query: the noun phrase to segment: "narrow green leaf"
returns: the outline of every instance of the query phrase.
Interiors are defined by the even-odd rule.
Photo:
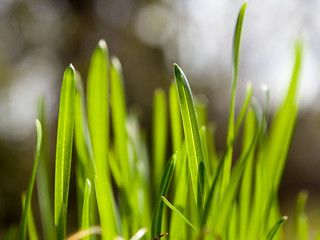
[[[71,64],[65,71],[61,91],[59,112],[58,127],[56,151],[55,181],[55,216],[56,236],[58,240],[66,238],[66,223],[70,176],[73,141],[74,122],[75,102],[75,70]]]
[[[252,191],[253,183],[252,185],[253,173],[254,154],[253,150],[248,157],[248,161],[244,171],[243,177],[241,185],[239,201],[239,215],[241,224],[240,225],[240,239],[247,239],[246,235],[247,233],[249,220]],[[253,141],[256,129],[255,124],[256,126],[256,121],[254,111],[252,108],[249,108],[245,121],[244,128],[242,150],[243,152],[247,151],[250,147],[252,141]]]
[[[202,94],[195,96],[195,106],[198,120],[198,124],[201,129],[203,126],[207,126],[207,110],[208,100],[206,96]]]
[[[200,134],[195,106],[190,87],[186,77],[182,70],[181,70],[177,64],[174,64],[174,71],[179,100],[184,130],[186,141],[187,149],[189,160],[189,168],[194,195],[196,203],[198,208],[199,214],[201,213],[204,205],[203,200],[204,202],[206,190],[204,186],[208,186],[208,184],[200,185],[198,189],[198,167],[200,163],[205,161],[204,158],[204,153],[202,144]]]
[[[153,165],[153,181],[154,185],[155,193],[157,193],[160,185],[161,176],[165,165],[166,154],[167,138],[167,106],[165,92],[161,89],[156,89],[154,95],[153,110],[152,135]]]
[[[288,219],[288,218],[285,216],[281,218],[271,229],[268,234],[267,239],[268,240],[272,240],[277,232],[277,231],[282,224]]]
[[[135,235],[130,238],[130,240],[139,240],[144,236],[147,231],[147,229],[145,228],[143,228],[139,230]]]
[[[28,219],[28,215],[30,211],[31,205],[31,201],[34,183],[35,181],[37,169],[39,158],[41,146],[42,138],[42,129],[41,124],[39,120],[36,120],[37,140],[36,152],[35,157],[34,163],[30,180],[27,192],[23,211],[20,223],[19,240],[24,240],[26,239],[27,227]]]
[[[179,216],[184,222],[190,226],[193,230],[198,231],[198,229],[187,220],[185,216],[176,208],[163,196],[161,197],[164,203]]]
[[[222,183],[221,184],[222,192],[223,194],[226,188],[229,183],[231,169],[233,150],[233,145],[235,133],[234,128],[234,123],[236,91],[238,78],[239,66],[240,46],[242,27],[245,13],[246,9],[247,3],[245,2],[240,10],[237,21],[234,33],[233,40],[233,52],[232,75],[232,82],[231,99],[229,116],[229,120],[227,138],[227,150],[228,150],[226,155],[223,173]]]
[[[89,69],[87,85],[87,100],[88,124],[92,148],[93,156],[96,168],[95,185],[96,191],[96,195],[100,217],[102,232],[102,239],[112,239],[121,233],[121,229],[120,222],[111,186],[108,164],[109,130],[109,110],[108,93],[109,61],[107,45],[104,40],[100,40],[92,56]]]
[[[32,208],[30,207],[28,215],[28,222],[27,226],[28,230],[28,235],[30,240],[39,240],[37,232],[33,215],[32,210]],[[23,210],[25,207],[25,203],[26,195],[24,192],[22,195],[22,204]]]
[[[170,86],[169,93],[170,110],[171,130],[172,139],[173,147],[173,152],[176,152],[180,150],[182,144],[183,138],[182,128],[181,117],[180,112],[179,101],[176,88],[174,83],[173,82]]]
[[[155,238],[161,234],[162,218],[162,213],[164,204],[162,200],[161,201],[161,196],[165,196],[166,195],[172,178],[173,172],[176,162],[176,154],[172,155],[172,156],[167,164],[162,177],[158,196],[158,201],[154,209],[152,219],[151,234],[151,238]]]
[[[90,180],[88,179],[86,179],[85,191],[84,194],[83,202],[82,219],[82,223],[81,225],[82,229],[89,229],[90,227],[90,201],[91,187]],[[83,240],[90,240],[90,236],[85,237],[87,238],[83,238]]]
[[[100,40],[92,56],[88,73],[87,88],[87,102],[88,124],[91,140],[93,155],[98,175],[103,171],[109,178],[109,174],[107,166],[107,155],[109,139],[109,120],[108,89],[109,63],[107,46],[104,40]]]
[[[298,236],[298,230],[302,228],[298,226],[301,221],[299,221],[299,218],[303,215],[305,207],[306,202],[308,197],[308,192],[306,191],[300,191],[298,196],[297,198],[294,215],[294,224],[293,229],[292,227],[294,239],[299,239]]]
[[[39,205],[41,218],[41,222],[43,231],[43,239],[48,240],[53,240],[55,235],[54,230],[54,223],[52,201],[52,186],[51,178],[52,174],[49,170],[50,165],[50,161],[48,147],[48,138],[47,131],[48,129],[46,115],[45,99],[44,96],[38,99],[38,116],[39,120],[42,124],[43,137],[41,150],[39,158],[38,170],[36,179],[37,183],[37,189]]]

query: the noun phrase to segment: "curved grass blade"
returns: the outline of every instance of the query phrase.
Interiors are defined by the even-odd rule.
[[[135,235],[130,238],[130,240],[139,240],[144,236],[147,231],[147,229],[145,228],[143,228],[139,230]]]
[[[183,139],[182,126],[180,112],[179,101],[176,88],[174,83],[173,82],[170,86],[169,93],[169,99],[171,127],[171,131],[173,147],[173,152],[176,152],[180,150],[182,143]]]
[[[83,202],[82,217],[82,221],[81,228],[84,229],[89,229],[90,227],[90,200],[91,188],[91,184],[89,179],[86,179],[86,182],[84,195]],[[90,236],[83,238],[83,240],[90,240]]]
[[[153,110],[152,135],[153,165],[153,169],[152,173],[155,192],[157,195],[160,184],[161,177],[165,164],[166,153],[167,139],[167,106],[165,92],[161,89],[156,89],[154,95]]]
[[[172,178],[173,172],[176,162],[176,154],[173,154],[168,163],[164,171],[164,173],[162,177],[159,191],[159,195],[158,201],[154,209],[152,219],[151,233],[151,237],[154,238],[160,235],[161,234],[162,218],[162,213],[164,204],[162,200],[161,201],[161,196],[165,196],[166,195]]]
[[[265,239],[269,240],[272,240],[277,232],[277,231],[279,228],[288,218],[289,217],[285,216],[283,217],[273,226],[269,232],[267,238]]]
[[[39,120],[36,120],[37,138],[37,142],[35,158],[31,176],[27,192],[23,211],[20,224],[19,239],[20,240],[24,240],[26,239],[27,227],[28,219],[28,215],[30,211],[31,205],[31,199],[35,180],[39,158],[41,146],[42,138],[42,129],[41,124]]]
[[[206,189],[208,185],[205,178],[202,185],[198,185],[199,176],[198,175],[199,172],[198,167],[200,163],[205,161],[203,148],[201,140],[196,111],[194,102],[189,84],[185,75],[178,65],[174,63],[174,72],[180,105],[181,112],[184,130],[189,160],[189,168],[194,195],[195,199],[198,209],[199,214],[201,213],[204,205],[203,200],[205,199]]]
[[[172,210],[187,224],[195,231],[199,231],[198,230],[191,222],[187,220],[185,216],[176,208],[163,196],[161,197],[164,203]]]
[[[57,239],[64,239],[66,236],[66,223],[70,176],[71,168],[71,164],[73,141],[74,124],[75,102],[75,70],[71,64],[65,71],[61,91],[59,113],[57,138],[56,155],[55,178],[55,217],[56,235]]]
[[[246,1],[242,6],[239,13],[234,33],[233,40],[233,52],[232,75],[232,82],[231,99],[229,116],[229,120],[227,138],[227,152],[225,160],[221,186],[222,192],[223,194],[229,182],[231,169],[232,159],[233,145],[235,133],[234,130],[234,123],[236,91],[238,78],[239,66],[240,45],[242,28],[245,13],[247,4]]]
[[[52,188],[51,175],[49,169],[50,160],[49,155],[48,148],[47,123],[46,116],[45,99],[43,95],[38,101],[38,112],[39,120],[42,124],[43,137],[41,150],[39,158],[39,163],[36,181],[37,181],[37,189],[39,205],[41,218],[41,222],[43,231],[43,239],[48,240],[53,240],[55,235],[54,234],[54,222],[53,218],[52,197],[51,199],[52,193]]]

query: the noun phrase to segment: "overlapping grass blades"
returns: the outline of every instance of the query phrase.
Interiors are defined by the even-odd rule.
[[[65,71],[61,90],[60,101],[58,127],[56,153],[55,176],[55,217],[56,235],[57,239],[64,239],[66,236],[66,225],[67,211],[71,165],[73,143],[73,139],[75,106],[75,70],[71,64]]]

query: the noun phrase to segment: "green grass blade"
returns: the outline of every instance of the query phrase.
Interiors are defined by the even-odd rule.
[[[28,224],[27,224],[29,239],[32,240],[39,240],[37,232],[33,215],[32,210],[32,208],[30,207],[28,215]],[[22,206],[24,210],[25,205],[26,193],[22,194]]]
[[[288,218],[285,216],[281,218],[271,229],[268,234],[267,239],[268,240],[272,240],[277,232],[279,228]]]
[[[206,190],[205,188],[208,184],[198,186],[198,171],[199,173],[198,167],[200,163],[205,161],[204,158],[204,153],[202,144],[200,134],[195,106],[190,87],[186,77],[182,71],[176,63],[174,66],[174,71],[179,100],[186,142],[188,155],[189,159],[189,168],[193,190],[196,203],[198,208],[199,214],[201,213],[203,209]]]
[[[173,152],[176,152],[180,150],[182,143],[183,139],[182,126],[180,111],[179,101],[176,88],[174,83],[173,82],[170,86],[169,93],[170,113],[171,127],[171,131],[173,147]]]
[[[301,240],[307,240],[309,239],[308,226],[308,220],[306,215],[304,214],[303,214],[299,216],[298,221],[298,239]]]
[[[188,179],[189,175],[188,168],[188,162],[186,149],[186,145],[184,142],[181,148],[181,151],[177,152],[177,159],[174,176],[175,184],[174,204],[181,213],[185,214],[187,209],[188,189],[189,182]],[[173,240],[182,239],[186,239],[187,235],[186,226],[182,224],[182,220],[176,215],[172,215],[170,223],[170,233],[169,238]]]
[[[162,199],[165,204],[172,210],[187,224],[195,231],[199,231],[198,230],[191,222],[187,220],[185,216],[176,208],[163,196],[162,195]]]
[[[19,240],[24,240],[26,239],[27,227],[28,219],[28,215],[30,211],[31,205],[31,201],[34,183],[35,181],[37,169],[39,158],[41,146],[42,138],[42,129],[41,124],[39,120],[36,120],[37,140],[36,152],[35,157],[34,163],[30,180],[28,187],[28,188],[24,205],[26,207],[24,207],[21,219],[20,226],[19,236]]]
[[[197,114],[198,122],[200,128],[204,127],[202,126],[207,126],[207,110],[208,100],[206,96],[202,94],[198,95],[197,95],[195,99],[195,106]]]
[[[75,70],[71,64],[65,71],[61,90],[60,101],[58,127],[56,153],[55,180],[55,216],[56,236],[58,240],[66,238],[66,225],[67,211],[71,165],[73,142],[74,121],[75,103]]]
[[[152,134],[153,166],[153,171],[152,171],[155,193],[158,193],[161,178],[165,164],[166,155],[167,137],[167,106],[165,92],[161,89],[156,89],[154,94],[153,111]]]
[[[158,201],[154,209],[152,219],[151,234],[151,238],[155,238],[161,234],[162,218],[162,213],[164,204],[162,200],[161,201],[161,196],[165,196],[167,193],[172,177],[174,169],[176,162],[176,156],[174,153],[167,164],[162,177],[158,196]]]
[[[293,231],[293,235],[294,239],[299,239],[298,236],[298,230],[302,228],[300,227],[299,229],[299,223],[302,223],[299,220],[300,217],[303,216],[306,203],[308,196],[308,192],[306,191],[301,191],[298,196],[297,198],[294,215],[294,225],[292,229]]]
[[[253,185],[252,184],[253,175],[254,157],[254,152],[250,152],[252,153],[248,156],[248,162],[245,168],[241,185],[239,201],[239,215],[241,224],[240,227],[240,239],[247,239],[246,235],[249,221],[250,209],[252,190]],[[244,128],[243,141],[242,150],[243,152],[247,151],[250,147],[250,145],[254,138],[256,127],[255,129],[256,121],[254,110],[251,108],[249,108],[245,121]]]
[[[83,202],[82,219],[81,227],[82,229],[86,229],[90,228],[90,200],[91,188],[91,184],[89,179],[87,179],[86,182],[84,195]],[[90,240],[90,236],[85,237],[87,238],[83,238],[83,240]]]
[[[47,125],[46,114],[45,101],[44,97],[40,97],[38,101],[38,116],[39,120],[42,124],[42,129],[43,137],[41,150],[39,158],[38,170],[36,179],[37,183],[37,189],[39,205],[41,218],[41,222],[43,231],[43,239],[48,240],[53,240],[55,235],[54,234],[54,221],[53,216],[52,197],[51,199],[52,193],[52,188],[51,175],[49,169],[50,161],[48,147]]]
[[[87,88],[87,102],[88,124],[94,160],[96,165],[97,173],[104,172],[109,178],[109,174],[107,166],[107,155],[109,139],[109,99],[108,95],[109,87],[108,88],[109,64],[108,51],[107,46],[104,40],[100,40],[92,56],[88,73]]]
[[[126,187],[130,187],[131,178],[132,172],[130,168],[130,164],[128,156],[128,137],[126,127],[126,105],[124,87],[122,73],[122,68],[120,62],[116,57],[111,57],[110,82],[110,89],[111,87],[110,97],[111,113],[113,130],[114,134],[115,148],[115,153],[119,162],[121,166],[121,175]]]
[[[227,138],[227,150],[228,150],[226,155],[223,173],[222,183],[221,184],[222,192],[224,192],[226,188],[229,183],[231,169],[232,159],[233,145],[235,133],[234,130],[234,123],[236,91],[238,78],[239,65],[240,45],[242,26],[246,9],[247,3],[245,2],[240,10],[237,21],[234,33],[233,42],[233,52],[232,75],[232,82],[231,99],[229,116],[229,120]]]
[[[139,230],[135,235],[130,238],[130,240],[140,240],[143,236],[144,238],[145,233],[146,235],[147,229],[145,228],[143,228]]]
[[[96,168],[95,185],[96,191],[96,195],[100,217],[102,232],[102,239],[112,239],[122,232],[112,190],[110,180],[108,164],[107,164],[109,140],[109,115],[108,92],[109,60],[107,47],[105,41],[100,40],[92,56],[89,69],[87,87],[87,100],[88,124],[92,148],[93,156]]]

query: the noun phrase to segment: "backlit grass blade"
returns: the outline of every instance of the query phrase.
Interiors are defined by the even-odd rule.
[[[161,198],[161,196],[166,196],[172,177],[174,169],[176,162],[176,156],[174,153],[167,164],[162,177],[159,191],[158,196],[158,200],[153,212],[151,230],[151,238],[155,238],[161,234],[162,218],[162,213],[164,204]]]
[[[89,179],[87,179],[86,182],[84,196],[83,201],[82,218],[81,228],[83,229],[87,229],[90,228],[90,200],[91,188],[91,184]],[[84,240],[90,240],[90,236],[85,237],[87,238],[81,238]]]
[[[129,161],[128,154],[128,138],[126,126],[126,105],[124,87],[123,79],[122,74],[122,68],[120,62],[116,57],[111,57],[110,80],[110,89],[111,87],[110,96],[111,114],[115,145],[115,154],[121,167],[121,174],[125,187],[130,187],[130,177],[132,174]]]
[[[240,45],[242,26],[246,9],[247,3],[245,2],[240,10],[237,21],[234,33],[233,40],[233,51],[232,74],[232,79],[231,100],[230,105],[229,120],[227,138],[227,152],[226,156],[225,161],[221,186],[222,190],[220,191],[224,192],[229,182],[230,176],[232,159],[234,136],[235,136],[234,127],[235,104],[237,84],[238,78],[239,67]]]
[[[189,179],[188,181],[189,173],[188,162],[185,141],[181,147],[181,151],[177,152],[177,159],[174,176],[175,187],[174,200],[174,204],[181,213],[185,214],[187,209],[188,193]],[[182,239],[186,239],[187,235],[186,226],[182,224],[182,220],[177,215],[173,214],[171,217],[170,226],[170,233],[169,238],[173,240]]]
[[[246,235],[249,221],[250,210],[251,204],[252,188],[253,186],[252,181],[253,177],[254,155],[253,150],[248,157],[248,161],[246,166],[244,172],[241,185],[239,200],[239,208],[240,228],[239,239],[247,239]],[[253,141],[256,129],[255,127],[256,123],[256,120],[253,108],[249,108],[247,115],[245,120],[244,127],[242,150],[243,152],[247,151],[250,146],[251,142]]]
[[[37,169],[39,158],[41,146],[42,138],[42,129],[41,124],[39,120],[36,120],[37,140],[36,152],[35,157],[34,163],[28,188],[27,192],[23,211],[20,223],[19,240],[24,240],[26,239],[27,227],[28,219],[28,215],[30,211],[31,205],[31,201],[34,183],[35,181]]]
[[[195,231],[198,231],[198,229],[191,223],[186,218],[180,211],[176,208],[163,196],[162,195],[162,199],[165,204],[172,210],[187,224]]]
[[[109,139],[109,99],[108,94],[109,88],[108,84],[109,84],[108,78],[109,74],[109,62],[107,45],[104,40],[100,40],[92,56],[88,73],[87,88],[87,103],[88,125],[90,133],[93,155],[97,171],[97,173],[104,172],[108,178],[107,155]]]
[[[197,114],[198,122],[200,128],[207,125],[207,108],[208,100],[206,96],[202,94],[198,95],[197,95],[195,99],[195,106]]]
[[[293,235],[293,238],[296,239],[304,239],[299,237],[304,235],[306,235],[302,233],[303,231],[306,218],[304,214],[305,205],[308,197],[308,193],[305,191],[301,191],[298,196],[297,198],[294,215]]]
[[[276,234],[279,228],[288,218],[285,216],[281,218],[271,229],[268,234],[267,239],[268,240],[272,240]]]
[[[173,147],[173,152],[179,151],[182,144],[183,135],[182,130],[181,116],[180,113],[179,101],[176,88],[174,83],[173,82],[170,86],[169,93],[170,113],[171,127],[171,131]]]
[[[189,168],[193,190],[196,203],[199,210],[199,213],[202,212],[206,191],[205,187],[209,185],[205,181],[203,185],[198,186],[198,167],[200,163],[205,161],[204,158],[204,153],[202,144],[200,134],[195,106],[191,90],[189,84],[185,75],[176,63],[174,66],[174,72],[180,105],[181,112],[184,130],[187,148],[189,163]]]
[[[42,228],[43,232],[43,239],[48,240],[53,240],[55,235],[54,234],[54,223],[52,201],[52,188],[51,175],[49,169],[50,165],[50,161],[48,149],[48,137],[47,132],[48,128],[47,124],[46,113],[45,101],[44,97],[40,97],[38,101],[38,116],[39,120],[42,124],[43,137],[41,150],[39,158],[39,163],[36,181],[37,181],[37,189],[38,197],[41,219]]]
[[[166,155],[167,137],[167,106],[165,92],[161,89],[156,89],[154,95],[153,109],[152,136],[153,165],[153,169],[152,173],[155,193],[158,193],[161,178],[165,164]]]
[[[301,240],[307,240],[309,239],[308,224],[308,220],[306,215],[304,214],[303,214],[299,216],[298,221],[298,239]]]
[[[57,136],[56,155],[55,176],[55,217],[56,235],[57,239],[64,239],[66,236],[66,226],[67,210],[69,190],[69,186],[71,167],[71,163],[73,143],[74,122],[75,102],[75,70],[71,64],[65,71],[61,90]]]
[[[96,191],[96,195],[100,217],[102,232],[102,239],[112,239],[120,233],[121,231],[120,223],[112,191],[107,160],[108,162],[109,132],[109,106],[108,95],[109,83],[108,79],[109,75],[109,60],[107,46],[104,40],[100,40],[92,56],[88,73],[87,92],[87,102],[88,124],[94,160],[96,168],[95,185]]]

